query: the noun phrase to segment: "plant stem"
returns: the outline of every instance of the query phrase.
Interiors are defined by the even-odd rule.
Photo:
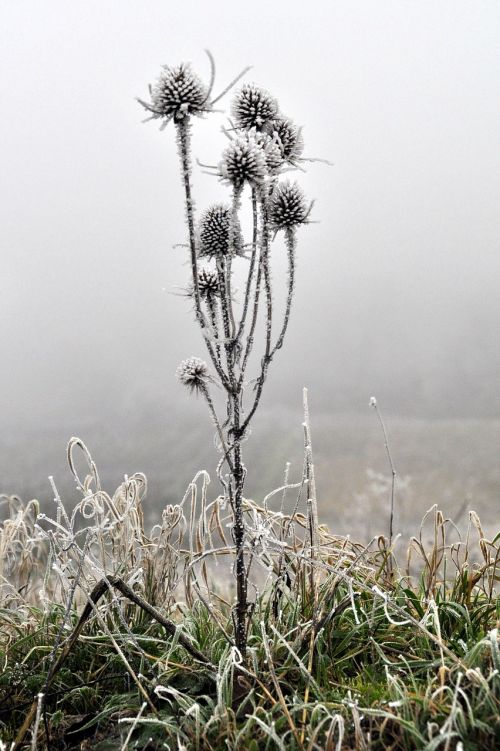
[[[188,226],[190,254],[196,317],[205,340],[210,356],[223,385],[227,386],[227,377],[218,362],[208,335],[209,325],[202,310],[198,278],[197,256],[193,200],[191,187],[190,142],[190,121],[186,118],[177,124],[178,146],[185,197],[186,218]]]
[[[247,596],[247,574],[244,555],[245,530],[243,514],[243,489],[245,478],[245,470],[242,459],[241,444],[240,411],[239,394],[234,394],[232,398],[232,431],[234,436],[233,463],[232,473],[234,480],[234,520],[233,535],[236,548],[236,573],[237,593],[236,614],[235,643],[244,659],[246,654],[247,614],[248,607]]]
[[[243,435],[254,414],[257,409],[262,393],[263,386],[266,378],[269,364],[272,358],[271,349],[272,323],[272,306],[273,308],[269,260],[269,227],[267,203],[266,196],[261,195],[261,219],[262,223],[261,238],[261,253],[260,260],[264,278],[264,284],[266,296],[266,339],[265,352],[261,361],[261,372],[258,378],[257,383],[256,395],[252,406],[242,426],[241,431]]]
[[[215,352],[218,363],[222,368],[220,348],[220,344],[216,341],[219,339],[218,320],[217,314],[216,299],[211,295],[207,295],[207,307],[210,314],[210,318],[214,339],[216,340],[215,347]]]
[[[239,341],[243,333],[245,325],[249,304],[250,294],[254,273],[257,251],[258,229],[258,218],[257,197],[255,188],[252,188],[251,200],[252,204],[253,230],[252,241],[252,252],[249,271],[246,286],[244,302],[242,314],[236,338]]]
[[[273,357],[276,351],[282,347],[289,321],[294,290],[295,270],[295,234],[293,228],[288,228],[285,234],[285,238],[287,249],[289,269],[288,291],[287,296],[286,306],[282,328],[275,345],[270,354],[271,359]]]

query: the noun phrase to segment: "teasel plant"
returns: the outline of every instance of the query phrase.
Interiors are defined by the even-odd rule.
[[[214,203],[196,217],[192,178],[192,120],[212,113],[220,99],[238,84],[246,69],[219,96],[212,97],[216,68],[209,52],[211,67],[210,81],[206,85],[186,62],[174,67],[164,66],[156,83],[149,87],[150,101],[138,100],[148,113],[148,120],[160,120],[162,130],[171,122],[175,128],[187,224],[191,278],[187,292],[192,300],[197,323],[204,338],[210,364],[197,357],[184,360],[176,370],[179,381],[206,401],[217,433],[217,440],[221,455],[216,471],[233,517],[232,535],[235,553],[236,604],[233,612],[235,645],[244,660],[247,652],[247,635],[252,609],[248,593],[251,530],[245,524],[243,491],[247,472],[243,459],[242,446],[259,405],[271,362],[284,342],[290,318],[295,285],[297,229],[309,222],[312,203],[308,203],[300,186],[286,174],[304,167],[302,130],[280,110],[277,99],[266,90],[252,83],[246,83],[234,93],[228,126],[223,129],[228,141],[217,166],[205,168],[228,188],[228,203]],[[288,264],[288,273],[284,310],[276,310],[271,273],[271,246],[283,235]],[[234,268],[242,259],[248,264],[240,301],[236,300]],[[245,201],[250,204],[251,236],[245,243],[241,219]],[[218,386],[225,397],[226,415],[218,415],[212,392]],[[252,378],[248,374],[252,363],[260,345],[260,359]],[[262,331],[263,342],[257,343]]]

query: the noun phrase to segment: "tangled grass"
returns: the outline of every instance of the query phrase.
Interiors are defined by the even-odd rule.
[[[285,485],[258,503],[245,498],[244,505],[253,611],[248,634],[248,658],[243,662],[233,640],[232,566],[235,548],[230,533],[231,516],[221,497],[209,500],[209,476],[200,471],[178,505],[165,507],[160,522],[146,533],[143,506],[147,485],[143,474],[128,476],[112,496],[103,490],[90,452],[78,438],[69,441],[68,462],[82,497],[70,515],[53,485],[56,511],[53,519],[40,513],[36,500],[24,505],[17,497],[1,497],[8,514],[0,529],[0,736],[5,749],[226,749],[329,749],[495,749],[500,741],[500,651],[498,637],[500,610],[496,589],[500,574],[500,536],[487,541],[473,511],[464,539],[436,507],[430,510],[417,536],[409,541],[407,559],[400,565],[384,536],[362,545],[332,534],[316,520],[312,455],[306,421],[304,470],[300,482]],[[87,464],[82,480],[76,467],[79,453]]]

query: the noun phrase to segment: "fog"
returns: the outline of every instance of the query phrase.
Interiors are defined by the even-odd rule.
[[[500,488],[497,463],[500,411],[499,375],[500,183],[500,4],[493,2],[363,1],[212,3],[117,0],[35,1],[5,0],[0,7],[0,51],[3,116],[0,122],[2,161],[0,180],[2,285],[0,331],[2,351],[0,491],[51,498],[46,476],[53,473],[65,489],[64,448],[70,434],[87,440],[105,476],[116,484],[125,471],[146,470],[159,500],[172,499],[202,465],[213,471],[216,461],[205,406],[185,394],[173,375],[178,362],[190,354],[205,355],[188,300],[172,293],[187,284],[186,250],[173,247],[186,239],[173,127],[160,133],[156,123],[142,124],[144,114],[134,97],[145,97],[161,66],[187,60],[208,79],[207,47],[217,60],[216,92],[248,65],[254,66],[246,78],[273,91],[283,110],[303,126],[307,156],[331,160],[332,166],[312,162],[298,179],[314,202],[313,223],[300,230],[297,286],[287,343],[273,364],[248,449],[259,481],[279,482],[285,460],[296,455],[300,473],[302,385],[309,388],[314,432],[316,420],[323,494],[346,503],[360,490],[369,466],[384,472],[384,446],[367,403],[375,393],[395,439],[393,450],[402,472],[414,475],[424,504],[440,501],[421,480],[442,469],[442,491],[451,505],[476,488],[479,502],[492,516]],[[194,157],[216,164],[223,144],[224,113],[195,122]],[[199,208],[225,195],[224,186],[199,168],[194,181]],[[277,256],[273,272],[276,285],[285,277],[285,264]]]

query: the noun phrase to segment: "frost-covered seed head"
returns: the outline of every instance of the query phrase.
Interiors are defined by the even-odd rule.
[[[266,125],[266,131],[279,145],[283,160],[291,164],[295,164],[303,152],[304,144],[300,129],[294,123],[291,119],[283,116],[279,116]]]
[[[264,181],[268,173],[265,151],[256,139],[255,134],[249,133],[232,139],[224,152],[219,168],[222,176],[236,187],[241,187],[246,182],[253,184],[259,184]]]
[[[205,211],[200,220],[198,229],[199,241],[199,251],[201,256],[215,257],[228,255],[231,251],[237,253],[241,252],[242,244],[242,237],[239,223],[237,223],[233,231],[233,249],[229,247],[230,243],[231,225],[231,211],[230,207],[224,204],[216,204]]]
[[[193,71],[189,63],[182,63],[176,67],[165,66],[151,92],[151,102],[150,109],[154,117],[172,119],[176,122],[182,121],[187,115],[199,115],[204,109],[208,109],[207,101],[208,91],[205,85]]]
[[[280,145],[276,140],[266,133],[262,132],[257,132],[254,128],[251,132],[257,144],[264,150],[266,165],[269,173],[272,174],[277,172],[283,164],[284,160],[282,156]]]
[[[267,91],[253,84],[245,84],[237,93],[232,103],[232,113],[236,121],[237,126],[246,129],[255,128],[260,129],[277,115],[278,111],[278,104],[275,98]]]
[[[176,371],[176,376],[180,382],[192,391],[204,390],[208,382],[212,380],[206,363],[198,357],[191,357],[181,362]]]
[[[218,276],[216,271],[202,267],[198,272],[198,286],[200,297],[203,299],[209,299],[218,296],[220,294]]]
[[[305,222],[309,212],[302,189],[296,182],[282,181],[275,189],[272,194],[270,202],[269,213],[270,222],[276,230],[281,229],[291,228]]]

